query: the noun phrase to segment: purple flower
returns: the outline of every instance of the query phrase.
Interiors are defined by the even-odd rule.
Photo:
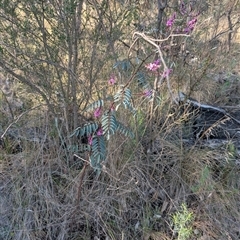
[[[154,61],[153,64],[161,66],[160,65],[160,59],[158,59]]]
[[[146,89],[143,91],[143,95],[148,98],[151,98],[153,93],[153,90],[149,89]]]
[[[169,76],[172,71],[172,69],[168,69],[164,71],[162,76],[165,78]]]
[[[92,145],[93,140],[93,136],[91,135],[89,135],[88,138],[88,144],[91,145]]]
[[[175,21],[176,17],[176,12],[174,12],[174,13],[167,21],[166,26],[170,28],[171,28]]]
[[[157,71],[157,70],[160,66],[160,60],[158,60],[160,59],[156,60],[152,63],[150,63],[147,65],[146,66],[147,69],[154,72]]]
[[[97,132],[97,136],[99,136],[103,135],[103,129],[101,128],[99,128]]]
[[[188,33],[192,32],[197,22],[197,18],[196,17],[194,18],[187,23],[187,27],[185,28],[185,32]]]
[[[109,86],[110,85],[114,85],[116,82],[115,78],[113,77],[115,76],[111,76],[111,77],[108,81]]]
[[[94,117],[97,118],[101,115],[101,108],[97,108],[94,112]]]

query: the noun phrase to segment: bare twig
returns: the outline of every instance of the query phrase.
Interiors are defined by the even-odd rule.
[[[159,45],[156,42],[155,44],[155,40],[149,37],[143,33],[137,32],[135,32],[133,36],[133,37],[138,36],[145,40],[147,42],[154,46],[156,48],[162,63],[164,68],[164,71],[167,71],[168,69],[168,68],[164,59],[163,54],[161,50]],[[166,75],[168,89],[172,100],[176,103],[177,103],[177,101],[173,95],[173,94],[170,83],[168,74],[167,77]],[[155,79],[154,86],[157,88],[157,86],[160,86],[164,78],[164,76],[162,76],[159,81],[158,78]],[[155,90],[154,92],[153,98],[155,97]],[[170,36],[167,38],[168,39]]]
[[[82,189],[84,176],[85,176],[86,170],[89,165],[89,162],[87,161],[85,161],[84,165],[80,173],[79,179],[79,183],[77,191],[77,200],[76,204],[78,204],[80,202]]]
[[[4,138],[4,137],[7,132],[11,127],[12,125],[18,122],[21,117],[30,111],[31,111],[39,107],[40,107],[40,105],[38,106],[33,108],[26,111],[22,113],[10,124],[9,125],[1,136],[0,138]]]

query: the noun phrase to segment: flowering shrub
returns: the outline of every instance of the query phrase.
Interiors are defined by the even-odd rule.
[[[113,73],[107,82],[105,83],[111,86],[115,84],[117,90],[113,95],[105,96],[105,100],[100,99],[94,102],[87,107],[86,111],[93,113],[95,122],[86,124],[82,127],[77,128],[73,134],[81,137],[88,136],[89,162],[92,167],[99,172],[101,171],[102,165],[107,156],[106,144],[113,135],[120,133],[130,138],[134,137],[133,132],[126,126],[117,120],[116,112],[120,111],[129,111],[133,117],[136,115],[137,110],[133,103],[133,98],[140,97],[149,102],[149,107],[151,114],[156,104],[156,99],[160,96],[162,83],[166,82],[170,95],[173,101],[176,101],[173,96],[171,87],[170,78],[174,70],[173,68],[168,66],[167,62],[171,62],[171,58],[166,60],[159,43],[165,42],[168,43],[169,38],[183,37],[187,38],[196,26],[198,13],[194,15],[192,10],[182,0],[177,10],[167,19],[165,24],[166,28],[166,33],[162,36],[168,36],[160,39],[155,39],[142,32],[135,32],[133,36],[134,38],[134,42],[131,47],[130,51],[139,40],[144,41],[150,46],[154,48],[149,56],[145,59],[141,60],[137,59],[136,63],[134,64],[127,59],[115,63],[112,71],[119,71],[128,72],[128,76],[130,76],[124,84],[118,84],[117,78]],[[154,54],[154,58],[151,62],[148,57]],[[132,91],[141,91],[137,92],[132,93]],[[191,20],[187,21],[190,16]],[[133,85],[138,86],[132,88]]]

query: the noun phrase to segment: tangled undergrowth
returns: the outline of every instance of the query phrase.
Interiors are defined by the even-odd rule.
[[[212,240],[238,239],[240,235],[239,223],[240,211],[239,151],[229,138],[225,143],[213,148],[202,142],[194,142],[189,138],[187,126],[188,114],[180,110],[179,106],[166,104],[170,101],[166,98],[159,107],[151,120],[143,113],[139,111],[137,120],[131,124],[135,130],[136,138],[130,140],[123,136],[118,135],[111,139],[108,145],[108,154],[100,176],[88,165],[84,165],[86,157],[83,153],[75,154],[77,149],[67,146],[68,136],[65,140],[60,134],[62,130],[61,121],[57,123],[45,112],[27,112],[7,129],[8,125],[0,132],[7,131],[11,136],[1,145],[0,160],[0,204],[1,208],[0,227],[0,239],[46,239],[53,240],[57,239],[68,240],[107,239],[115,240],[124,239],[163,240],[179,239],[203,240],[207,239]],[[224,82],[217,85],[214,79],[213,84],[219,88],[208,88],[215,93],[211,95],[200,85],[202,95],[196,96],[200,99],[206,98],[219,104],[226,105],[231,108],[238,104],[238,98],[231,102],[231,96],[237,96],[239,78],[235,73],[235,79],[231,80],[226,76]],[[230,95],[228,102],[222,97],[227,91]],[[17,134],[14,129],[20,133],[21,139],[13,139]],[[122,115],[120,120],[127,121],[126,116]],[[206,83],[209,79],[209,75],[206,79],[201,80]],[[180,226],[179,221],[186,223]],[[191,221],[187,220],[191,215]]]
[[[135,130],[136,138],[130,140],[123,136],[118,135],[111,139],[108,145],[108,154],[100,176],[88,165],[84,168],[87,157],[84,153],[75,154],[77,150],[67,146],[67,139],[62,138],[60,134],[62,130],[61,121],[57,123],[43,111],[39,112],[29,111],[6,131],[13,136],[17,134],[14,129],[18,130],[22,139],[14,140],[10,137],[1,147],[0,162],[0,204],[1,208],[0,227],[0,239],[47,239],[51,240],[60,239],[66,240],[109,239],[113,240],[126,239],[160,240],[181,239],[202,240],[206,239],[213,240],[238,239],[240,235],[239,225],[240,209],[239,153],[237,147],[229,140],[222,144],[213,148],[202,142],[193,142],[188,134],[187,123],[189,116],[175,105],[167,105],[167,98],[159,107],[150,122],[146,114],[139,112],[135,122],[130,123]],[[223,83],[214,88],[216,103],[233,106],[238,102],[227,102],[218,96],[233,91],[236,97],[238,78],[233,81],[226,77]],[[200,98],[209,96],[207,92],[202,91]],[[126,117],[122,115],[120,120],[126,121]],[[187,224],[179,225],[179,221]],[[214,97],[210,95],[209,102]],[[187,220],[191,215],[191,221]]]
[[[240,209],[239,155],[234,154],[234,148],[228,145],[223,145],[216,149],[186,143],[179,133],[182,129],[177,120],[168,117],[164,127],[160,128],[163,119],[155,121],[153,128],[160,130],[155,134],[140,133],[138,142],[133,140],[129,143],[122,137],[114,138],[109,144],[108,148],[113,149],[108,156],[102,173],[98,176],[91,167],[87,167],[83,180],[80,199],[78,193],[83,163],[82,159],[69,157],[64,149],[59,149],[59,142],[53,142],[50,148],[45,148],[43,142],[26,144],[23,151],[15,154],[10,154],[5,150],[1,150],[1,178],[0,201],[1,205],[0,232],[0,239],[83,239],[155,239],[238,239],[240,235],[239,229]],[[182,204],[192,217],[192,221],[186,226],[186,230],[190,232],[190,238],[183,238],[173,216],[186,218],[181,212]],[[152,140],[154,135],[154,148],[149,152],[149,145]],[[46,130],[45,134],[51,133]]]

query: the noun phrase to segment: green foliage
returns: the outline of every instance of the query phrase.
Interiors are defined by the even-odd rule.
[[[117,111],[121,104],[123,104],[124,108],[130,110],[134,115],[136,112],[136,111],[132,104],[132,94],[130,89],[128,88],[126,88],[120,87],[120,89],[114,96],[114,103],[119,103],[116,105],[116,109]]]
[[[90,163],[93,168],[99,172],[100,172],[102,167],[102,163],[106,158],[107,154],[106,141],[110,141],[109,140],[111,136],[118,132],[129,138],[133,138],[134,136],[133,132],[121,123],[116,120],[116,115],[115,111],[106,111],[102,116],[99,123],[95,122],[86,124],[82,127],[77,127],[70,137],[76,136],[77,137],[88,137],[88,144],[82,144],[74,150],[87,151],[90,153]]]
[[[232,141],[229,141],[228,145],[227,143],[227,152],[229,159],[230,160],[234,159],[238,156],[238,152],[235,146]]]
[[[192,223],[194,219],[194,217],[193,213],[188,210],[186,204],[184,203],[181,205],[181,209],[172,215],[172,220],[174,228],[174,232],[178,234],[177,240],[186,240],[190,238],[192,234]]]
[[[106,137],[108,141],[110,137],[110,136],[114,134],[116,131],[117,127],[117,123],[115,113],[115,111],[109,111],[111,112],[107,112],[102,116],[101,120],[103,131],[103,133]]]
[[[92,146],[90,158],[90,163],[93,169],[97,171],[99,174],[101,171],[102,167],[101,163],[105,160],[107,152],[106,149],[106,142],[103,136],[94,136],[92,142]]]
[[[96,101],[89,105],[88,106],[86,109],[87,112],[92,111],[95,109],[99,108],[104,106],[104,101],[100,99],[101,100]]]
[[[133,110],[131,103],[131,93],[130,89],[124,89],[126,90],[121,89],[114,97],[114,101],[111,105],[110,109],[106,110],[99,120],[98,119],[99,116],[96,116],[96,122],[88,123],[81,127],[76,128],[70,137],[76,136],[77,137],[88,137],[88,142],[87,146],[82,147],[81,149],[89,152],[90,156],[89,160],[92,167],[99,173],[100,173],[102,167],[102,163],[106,158],[107,154],[106,141],[109,141],[111,136],[118,132],[129,138],[133,138],[134,136],[133,132],[116,119],[116,112],[113,106],[115,102],[120,102],[116,109],[116,110],[120,109],[118,108],[122,102],[124,107]],[[99,110],[99,114],[102,107],[103,109],[104,104],[103,100],[98,100],[89,105],[86,109],[86,111],[93,111]]]
[[[76,129],[74,131],[70,137],[76,136],[77,137],[89,136],[96,133],[96,132],[99,127],[99,125],[98,124],[94,122],[95,123],[88,123],[83,126],[84,127],[79,127]]]
[[[121,123],[119,122],[117,122],[117,127],[116,131],[119,132],[127,137],[132,138],[134,138],[134,133],[128,128]]]
[[[138,86],[144,87],[144,86],[148,85],[148,82],[146,78],[146,74],[144,74],[144,73],[139,71],[136,75],[137,78]]]
[[[209,167],[206,165],[205,165],[201,172],[200,179],[199,178],[199,183],[196,185],[192,187],[192,191],[195,192],[197,192],[204,189],[204,191],[211,191],[213,188],[212,184],[211,186],[211,181],[209,181],[211,174]]]
[[[126,60],[118,61],[116,62],[113,67],[114,69],[117,68],[118,68],[124,72],[126,72],[130,71],[131,67],[130,61],[128,59],[124,59]]]
[[[130,102],[131,100],[131,90],[127,88],[125,90],[122,85],[119,90],[114,96],[114,100],[115,104],[117,102],[123,102],[121,101]]]

